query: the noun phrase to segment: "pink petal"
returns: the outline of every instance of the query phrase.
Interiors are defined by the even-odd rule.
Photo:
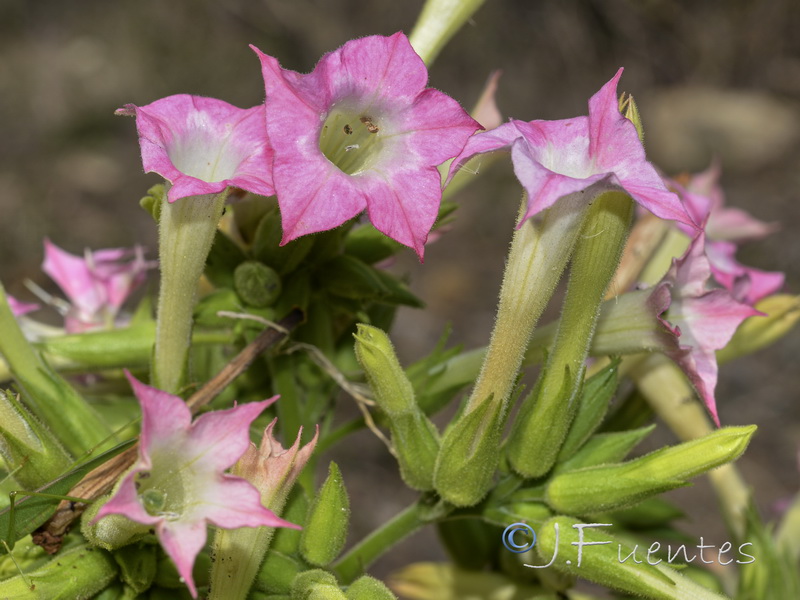
[[[372,36],[349,41],[337,50],[325,55],[320,61],[315,71],[321,67],[326,76],[329,96],[333,99],[346,99],[354,102],[357,110],[364,109],[381,102],[389,105],[404,106],[414,101],[417,95],[423,91],[427,82],[427,70],[422,60],[414,51],[407,38],[401,31],[389,37]]]
[[[188,435],[191,425],[191,412],[182,399],[166,392],[141,383],[126,370],[125,373],[142,408],[142,421],[140,437],[140,457],[149,457],[152,452],[172,443],[178,437],[181,441]]]
[[[783,286],[785,279],[784,274],[779,272],[769,272],[745,266],[738,262],[735,257],[737,247],[733,242],[707,242],[706,251],[715,279],[733,294],[736,299],[752,305],[761,299],[780,290]]]
[[[20,302],[10,295],[5,295],[12,312],[16,316],[20,316],[39,309],[40,305],[33,303]]]
[[[755,218],[745,211],[737,208],[722,208],[716,211],[712,211],[706,228],[709,237],[719,240],[729,240],[739,242],[761,239],[778,230],[780,226],[776,223],[766,223]]]
[[[271,404],[279,397],[275,396],[267,400],[239,405],[230,409],[205,413],[198,417],[192,426],[186,444],[185,451],[187,455],[196,457],[195,460],[202,461],[205,468],[210,470],[217,469],[221,471],[233,465],[247,449],[250,443],[249,428],[253,421]]]
[[[204,547],[207,537],[206,524],[204,520],[190,521],[169,521],[162,519],[156,526],[156,532],[161,544],[174,563],[180,576],[187,586],[193,598],[197,598],[197,590],[193,578],[192,571],[196,557]]]
[[[397,241],[414,249],[422,261],[427,236],[436,219],[441,195],[441,177],[437,169],[427,168],[414,172],[373,173],[359,182],[367,201],[370,219],[377,229]]]
[[[234,529],[242,527],[287,527],[295,529],[301,529],[301,527],[280,518],[262,505],[260,492],[250,483],[242,478],[226,475],[215,485],[210,485],[203,493],[202,503],[196,505],[193,509],[191,518],[206,519],[216,526],[228,529]],[[235,497],[235,502],[230,501]]]
[[[136,476],[139,472],[148,470],[150,465],[140,459],[131,471],[126,474],[116,493],[100,509],[92,522],[93,523],[110,514],[120,514],[136,522],[148,525],[153,525],[163,520],[162,517],[153,516],[147,513],[139,499],[135,485]]]
[[[104,306],[106,298],[101,287],[93,276],[86,262],[83,258],[71,254],[59,248],[46,238],[44,242],[45,252],[45,259],[42,265],[42,269],[62,290],[72,304],[79,308],[82,312],[93,313],[98,311]]]

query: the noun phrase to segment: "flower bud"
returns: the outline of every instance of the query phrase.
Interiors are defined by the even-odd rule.
[[[710,591],[662,564],[653,565],[645,562],[621,561],[619,556],[626,557],[634,551],[608,533],[606,524],[588,524],[566,517],[554,517],[537,530],[537,551],[547,560],[553,559],[554,568],[633,595],[660,600],[672,600],[676,598],[691,598],[695,600],[722,600],[722,596]]]
[[[0,454],[13,474],[13,479],[25,489],[37,489],[60,476],[70,468],[71,462],[68,456],[57,440],[28,410],[20,401],[19,397],[8,391],[0,390]]]
[[[259,308],[263,308],[274,303],[281,294],[281,279],[275,270],[257,261],[247,261],[240,264],[234,271],[234,287],[238,295],[246,304]]]
[[[472,16],[483,4],[484,0],[427,0],[410,36],[410,42],[416,53],[425,61],[426,65],[430,65],[449,40]]]
[[[120,569],[120,579],[137,594],[143,593],[150,588],[155,578],[157,570],[156,546],[150,545],[139,545],[126,547],[114,552],[113,556]]]
[[[462,415],[452,424],[445,433],[437,459],[434,477],[434,484],[437,491],[445,500],[457,506],[472,506],[478,503],[489,491],[499,459],[498,451],[504,420],[502,412],[489,397],[470,412]]]
[[[100,549],[85,545],[82,545],[61,553],[36,570],[15,576],[0,582],[0,598],[91,598],[106,587],[117,576],[118,568],[110,554]],[[30,588],[35,585],[35,591]]]
[[[356,580],[347,590],[346,597],[349,600],[396,600],[396,596],[380,581],[372,577],[365,575]]]
[[[393,444],[403,479],[411,487],[418,490],[429,490],[433,488],[433,473],[439,446],[438,431],[416,403],[413,386],[400,365],[388,336],[376,327],[359,324],[355,346],[356,357],[364,369],[377,404],[387,415]]]
[[[568,514],[580,515],[593,513],[634,504],[647,497],[685,485],[686,480],[738,458],[745,450],[756,426],[723,428],[701,438],[659,450],[625,463],[584,468],[561,473],[552,478],[547,488],[547,502],[555,510]]]
[[[316,496],[310,510],[301,536],[300,547],[300,552],[307,562],[313,565],[322,566],[327,565],[335,559],[343,548],[346,538],[349,521],[349,499],[337,463],[331,462],[328,476]]]
[[[297,575],[293,581],[291,589],[290,600],[347,600],[347,598],[341,590],[335,577],[327,571],[319,569],[304,572]]]
[[[800,297],[782,294],[767,297],[757,303],[754,307],[765,315],[752,317],[743,322],[736,331],[727,345],[717,352],[717,359],[719,363],[726,362],[750,354],[772,344],[785,335],[795,326],[800,318]]]

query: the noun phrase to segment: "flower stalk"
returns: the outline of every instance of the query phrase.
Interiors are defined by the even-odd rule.
[[[626,242],[634,207],[632,199],[624,192],[606,192],[596,199],[590,208],[573,256],[570,279],[555,343],[535,393],[526,399],[517,418],[508,443],[508,457],[515,469],[527,477],[543,475],[553,466],[573,418],[583,379],[584,365],[600,312],[601,303],[618,265]]]
[[[221,217],[227,195],[227,189],[221,193],[185,198],[173,203],[164,200],[161,209],[159,225],[159,251],[161,278],[158,303],[156,333],[152,369],[152,379],[154,386],[170,393],[178,393],[185,378],[190,344],[197,287]]]

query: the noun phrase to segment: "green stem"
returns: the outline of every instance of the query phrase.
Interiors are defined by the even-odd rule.
[[[351,583],[368,567],[382,555],[398,543],[427,524],[446,516],[450,509],[438,510],[430,506],[423,498],[408,507],[382,526],[374,531],[348,551],[334,566],[334,571],[341,583],[346,585]]]
[[[429,67],[442,49],[453,36],[483,4],[484,0],[427,0],[409,38],[413,48]]]
[[[164,200],[159,221],[159,251],[161,278],[157,315],[156,337],[151,371],[153,385],[170,393],[178,393],[185,376],[190,344],[197,285],[204,268],[224,206],[227,195],[227,190],[219,194],[183,198],[173,203]]]

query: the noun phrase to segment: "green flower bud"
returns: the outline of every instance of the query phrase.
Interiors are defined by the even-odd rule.
[[[355,355],[363,367],[377,404],[387,415],[393,444],[403,479],[411,487],[418,490],[429,490],[433,488],[433,476],[435,463],[439,448],[438,432],[433,424],[416,404],[413,387],[398,361],[388,336],[378,328],[359,323],[355,339]]]
[[[110,554],[100,549],[82,545],[61,553],[43,566],[33,571],[0,582],[0,598],[66,598],[81,600],[92,598],[109,584],[117,576],[118,568]]]
[[[346,596],[347,600],[396,600],[396,596],[380,581],[372,577],[365,575],[358,579],[347,589]]]
[[[134,546],[128,546],[117,551],[113,555],[115,561],[120,568],[120,579],[137,594],[141,594],[150,588],[155,578],[157,570],[156,551],[156,546],[143,544]]]
[[[767,315],[752,317],[746,320],[741,324],[727,345],[717,352],[717,358],[720,363],[753,353],[772,344],[790,331],[800,319],[800,297],[788,295],[774,295],[763,299],[756,304],[755,308]]]
[[[547,488],[547,500],[549,505],[559,512],[577,515],[590,514],[634,504],[649,496],[684,485],[686,480],[738,458],[745,450],[756,426],[723,428],[701,438],[657,451],[622,464],[591,467],[561,473],[552,478]]]
[[[110,495],[98,501],[92,503],[82,516],[81,527],[81,533],[89,542],[106,550],[116,550],[141,539],[151,531],[151,526],[135,522],[122,515],[116,514],[109,515],[94,523],[92,521],[103,505],[110,497]]]
[[[457,506],[472,506],[478,503],[489,491],[498,462],[502,428],[505,421],[502,409],[489,397],[470,412],[460,416],[445,432],[437,459],[434,477],[435,488],[442,498]]]
[[[354,336],[356,341],[354,348],[356,357],[364,370],[378,406],[389,416],[413,412],[416,408],[413,387],[398,361],[393,347],[386,333],[375,327],[363,324],[357,324],[357,332]]]
[[[622,561],[620,557],[627,557],[634,551],[608,533],[608,524],[588,524],[566,517],[555,517],[543,525],[537,532],[537,548],[540,555],[551,561],[553,568],[623,592],[656,600],[673,600],[677,598],[690,598],[694,600],[723,600],[722,596],[708,590],[661,563],[654,565],[643,561],[638,563],[631,560]]]
[[[340,589],[337,581],[335,577],[327,571],[319,570],[312,570],[298,574],[295,578],[292,584],[290,598],[292,600],[347,600],[346,596]]]
[[[300,552],[307,562],[313,565],[324,566],[332,562],[339,554],[345,543],[349,521],[349,499],[337,463],[331,462],[328,476],[318,492],[310,510],[301,535],[300,546]]]
[[[281,279],[276,271],[262,263],[255,261],[247,261],[240,264],[234,271],[234,287],[238,295],[246,304],[259,308],[264,308],[274,303],[281,294]]]
[[[0,390],[0,454],[12,472],[13,479],[24,489],[34,490],[57,478],[70,468],[72,462],[57,440],[30,412],[20,401],[19,397],[10,392]]]
[[[294,578],[307,567],[298,559],[270,548],[267,553],[251,593],[258,591],[274,594],[289,594]]]

